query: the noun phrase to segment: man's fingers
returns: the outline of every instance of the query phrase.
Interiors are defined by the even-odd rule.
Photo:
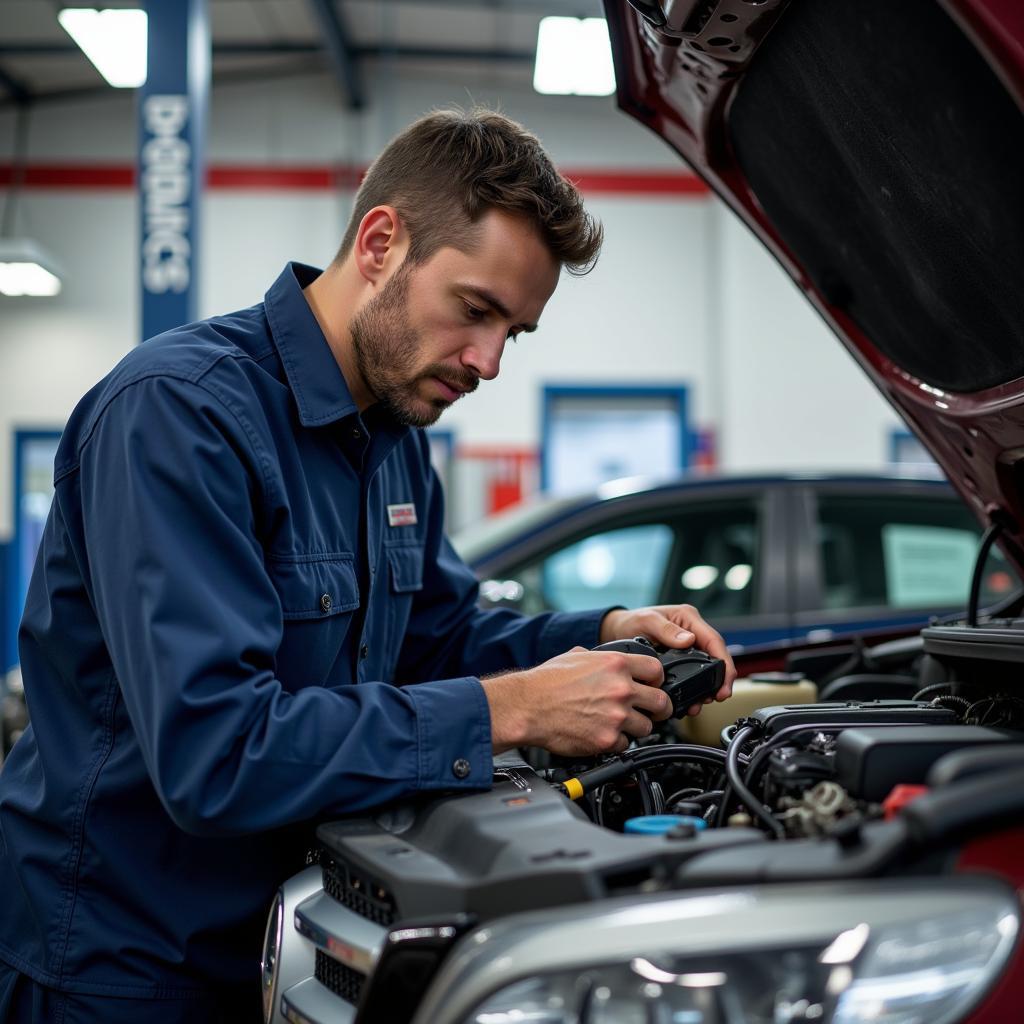
[[[649,713],[650,717],[658,720],[667,718],[671,710],[671,701],[667,694],[658,688],[640,685],[635,688],[631,706],[640,711]]]
[[[715,700],[723,700],[731,696],[733,682],[737,675],[733,661],[722,636],[704,620],[697,609],[689,605],[663,606],[650,610],[651,620],[644,619],[645,631],[649,636],[669,647],[679,649],[693,646],[725,662],[725,673],[723,685],[715,695]]]
[[[732,658],[722,637],[718,632],[705,622],[696,610],[690,608],[687,623],[696,638],[696,646],[713,657],[721,659],[725,664],[725,673],[723,685],[715,695],[715,699],[719,701],[727,699],[732,694],[732,686],[737,674]]]
[[[660,662],[656,657],[642,654],[627,654],[628,670],[632,678],[637,681],[652,686],[660,686],[664,680],[664,672]]]
[[[642,738],[649,735],[653,730],[653,723],[651,718],[637,710],[633,710],[627,716],[622,726],[622,731],[631,737],[638,738]]]
[[[693,645],[697,638],[694,632],[686,628],[682,628],[670,620],[666,619],[659,623],[654,637],[657,641],[670,648],[687,648]]]

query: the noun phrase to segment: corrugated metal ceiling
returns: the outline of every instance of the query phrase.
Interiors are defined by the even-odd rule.
[[[349,55],[357,69],[375,59],[441,66],[501,66],[518,70],[526,80],[531,73],[538,23],[543,15],[601,16],[601,0],[322,0],[209,0],[214,57],[214,80],[307,73],[312,69],[332,70],[335,66],[326,45],[322,22],[324,6],[335,17]],[[99,92],[108,87],[56,20],[58,9],[76,4],[49,0],[0,0],[0,104]],[[102,7],[138,7],[132,0],[103,0]]]

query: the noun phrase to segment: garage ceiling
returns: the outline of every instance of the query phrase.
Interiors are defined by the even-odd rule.
[[[601,0],[209,0],[213,47],[213,82],[307,73],[318,67],[335,74],[345,105],[355,108],[368,102],[366,79],[362,72],[368,62],[384,60],[441,69],[445,66],[467,70],[503,67],[527,81],[531,78],[538,23],[543,15],[601,16]],[[56,13],[64,6],[139,7],[139,0],[103,0],[93,5],[79,0],[1,0],[0,5],[0,106],[107,93],[115,94],[57,22]]]

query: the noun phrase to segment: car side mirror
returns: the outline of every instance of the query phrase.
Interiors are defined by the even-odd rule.
[[[495,606],[504,606],[519,607],[525,595],[525,587],[519,582],[515,580],[505,580],[489,579],[481,582],[480,587],[480,595],[482,599]]]

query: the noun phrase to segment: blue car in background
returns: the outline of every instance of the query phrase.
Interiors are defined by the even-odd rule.
[[[604,605],[694,604],[734,647],[827,642],[847,635],[899,633],[917,629],[932,616],[964,609],[982,528],[945,480],[938,477],[892,475],[700,476],[658,486],[620,480],[584,497],[539,499],[457,534],[452,543],[480,577],[482,603],[510,605],[530,614],[550,609],[571,611]],[[998,549],[993,549],[985,570],[981,605],[995,604],[1015,591],[1020,583]]]

